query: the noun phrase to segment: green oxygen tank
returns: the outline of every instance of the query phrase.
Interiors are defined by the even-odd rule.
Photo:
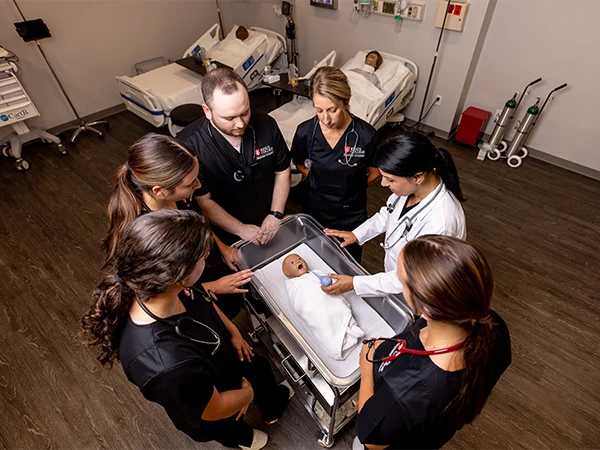
[[[520,123],[513,139],[506,153],[507,158],[513,155],[518,155],[521,151],[521,147],[525,142],[536,118],[539,113],[539,106],[540,98],[538,97],[534,105],[528,108],[526,113]]]
[[[511,99],[506,102],[504,107],[497,120],[494,128],[490,137],[489,146],[493,149],[497,148],[505,133],[507,127],[513,119],[517,104],[516,98],[519,93],[515,93]]]

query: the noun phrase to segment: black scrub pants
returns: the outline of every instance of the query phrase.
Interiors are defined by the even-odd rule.
[[[269,362],[263,357],[255,353],[250,362],[245,361],[242,365],[242,374],[250,383],[254,390],[254,398],[253,403],[260,409],[264,422],[270,422],[281,417],[288,403],[289,392],[286,387],[278,386],[271,369]],[[241,418],[236,421],[235,415],[229,418],[217,421],[211,423],[211,428],[214,432],[214,440],[228,447],[236,447],[240,445],[249,447],[253,439],[253,428]]]
[[[223,277],[234,273],[227,265],[224,261],[217,245],[213,245],[211,251],[206,259],[206,266],[199,280],[200,283],[215,281]],[[216,303],[220,310],[231,320],[238,315],[243,305],[243,299],[242,294],[217,294],[218,300]]]

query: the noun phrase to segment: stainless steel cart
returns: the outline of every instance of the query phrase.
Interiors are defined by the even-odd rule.
[[[258,278],[254,276],[252,284],[255,297],[267,307],[271,314],[265,319],[263,315],[257,313],[251,301],[246,302],[250,312],[258,324],[251,333],[252,337],[263,342],[271,358],[293,387],[297,395],[317,424],[322,432],[322,436],[317,442],[328,449],[334,445],[334,436],[356,415],[360,373],[357,360],[356,369],[350,375],[339,377],[328,368],[327,364],[314,350],[282,310],[267,288]],[[337,243],[323,233],[321,226],[308,215],[299,214],[286,217],[275,230],[274,238],[264,245],[257,245],[257,241],[240,241],[234,245],[239,254],[241,268],[249,268],[256,272],[300,245],[305,244],[337,273],[352,275],[368,275],[365,269],[356,263],[346,250],[341,249]],[[414,317],[400,296],[362,298],[397,334],[405,329]]]

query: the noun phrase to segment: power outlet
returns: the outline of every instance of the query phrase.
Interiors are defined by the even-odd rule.
[[[436,95],[436,98],[435,105],[440,106],[442,103],[442,98],[444,98],[440,95]]]
[[[425,4],[426,3],[412,0],[409,0],[407,7],[402,11],[402,17],[405,19],[417,21],[423,21],[425,9]]]

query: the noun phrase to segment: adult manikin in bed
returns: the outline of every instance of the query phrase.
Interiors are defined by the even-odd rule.
[[[376,87],[381,90],[382,88],[381,82],[375,72],[380,67],[383,62],[383,58],[379,52],[375,50],[368,52],[365,58],[365,62],[361,68],[354,68],[349,70],[364,76],[364,77]]]
[[[326,350],[328,356],[337,360],[343,360],[356,346],[365,334],[353,318],[351,307],[342,296],[329,295],[322,291],[320,278],[308,270],[307,264],[298,254],[290,254],[284,259],[282,270],[288,279],[285,282],[287,291],[293,307],[297,314],[306,322],[313,333]]]

